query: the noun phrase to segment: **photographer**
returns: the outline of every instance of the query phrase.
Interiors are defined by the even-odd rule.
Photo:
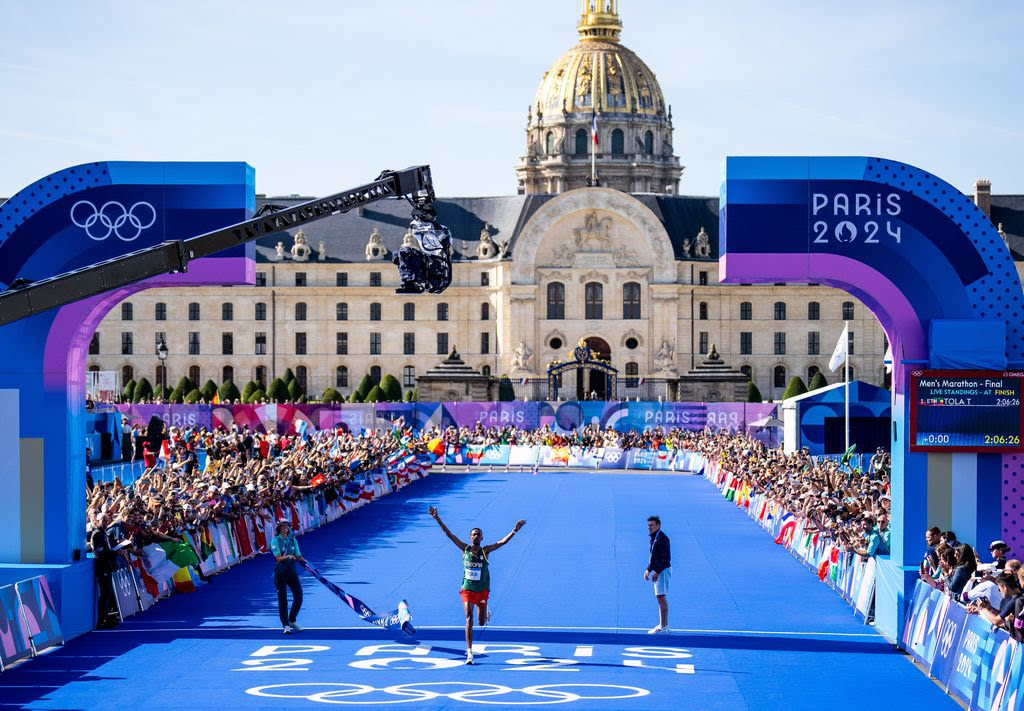
[[[110,522],[110,517],[106,514],[100,514],[95,521],[95,525],[89,537],[89,544],[94,556],[95,575],[99,588],[99,593],[97,605],[97,629],[111,629],[117,626],[120,621],[113,588],[112,573],[117,567],[117,561],[118,555],[113,550],[107,534],[107,528]]]

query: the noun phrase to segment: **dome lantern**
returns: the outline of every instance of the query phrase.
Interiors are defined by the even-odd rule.
[[[618,42],[622,27],[617,10],[618,0],[582,0],[582,13],[577,29],[580,35],[581,41],[595,41]]]

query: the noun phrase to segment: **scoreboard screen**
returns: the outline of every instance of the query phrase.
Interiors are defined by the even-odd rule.
[[[1024,372],[948,371],[915,371],[911,374],[910,393],[910,451],[953,452],[1009,452],[1022,451],[1022,388]]]

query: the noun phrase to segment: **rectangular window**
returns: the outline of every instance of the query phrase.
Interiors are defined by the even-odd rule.
[[[740,332],[740,355],[748,355],[752,354],[752,332]]]
[[[708,285],[708,271],[699,271],[698,273],[699,285]]]
[[[162,321],[167,320],[167,308],[166,303],[162,302],[158,302],[155,306],[155,320]]]
[[[449,321],[449,307],[447,303],[438,303],[437,306],[437,321]]]
[[[267,351],[267,337],[266,332],[255,332],[255,355],[266,355]]]
[[[406,321],[415,321],[415,303],[408,302],[403,304],[403,319]]]
[[[740,320],[752,320],[752,302],[741,302],[740,307]]]
[[[406,355],[411,355],[415,354],[415,333],[411,332],[405,332],[403,335],[403,353]]]
[[[222,320],[227,321],[233,320],[233,303],[222,303]]]
[[[820,355],[820,332],[816,331],[808,332],[808,355]]]
[[[122,320],[127,321],[133,320],[133,306],[130,302],[126,302],[121,304],[121,316]]]
[[[480,280],[481,286],[490,286],[489,272],[482,272]]]
[[[348,286],[348,272],[336,272],[336,286],[340,287],[344,287]]]
[[[265,321],[267,318],[267,309],[266,304],[262,302],[255,303],[255,320],[260,321]]]
[[[415,387],[415,366],[405,366],[403,370],[403,383],[404,387],[409,388]]]
[[[191,302],[188,306],[188,320],[192,321],[196,321],[200,320],[200,307],[199,303],[195,302]]]
[[[808,303],[808,320],[820,320],[820,303],[813,301]]]
[[[166,332],[156,332],[154,340],[154,354],[158,350],[162,342],[166,346]]]
[[[307,334],[304,332],[297,332],[295,335],[295,353],[298,355],[305,355],[307,352]]]
[[[709,335],[707,331],[699,332],[699,354],[704,355],[708,353]]]
[[[381,333],[377,332],[370,332],[370,355],[381,355]]]
[[[786,355],[786,334],[783,332],[774,332],[774,355]]]
[[[100,353],[100,337],[99,332],[94,332],[91,339],[88,351],[89,355],[96,355]]]
[[[370,272],[370,286],[374,287],[378,287],[382,285],[381,272]]]
[[[222,333],[222,355],[233,355],[233,333]]]
[[[855,354],[855,333],[852,331],[848,331],[848,352],[851,356]]]
[[[774,320],[786,320],[787,316],[787,311],[785,302],[775,302],[774,307]]]
[[[267,273],[263,272],[257,271],[255,275],[255,286],[260,287],[267,287]]]
[[[295,287],[305,287],[307,284],[307,276],[305,272],[296,272],[294,276],[295,280]]]
[[[133,332],[122,332],[121,337],[121,351],[122,355],[133,355]]]
[[[489,354],[490,348],[490,341],[489,336],[490,334],[485,332],[481,334],[481,339],[480,354]]]
[[[370,303],[370,321],[381,321],[381,304],[377,302]]]
[[[200,336],[199,332],[189,332],[188,337],[188,347],[189,355],[200,355]]]
[[[348,332],[338,332],[336,335],[336,355],[348,355]]]
[[[437,345],[437,349],[436,351],[438,355],[447,355],[449,348],[449,334],[445,332],[443,333],[436,333]]]

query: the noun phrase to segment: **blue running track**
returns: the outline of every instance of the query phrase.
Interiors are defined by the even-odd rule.
[[[958,708],[935,684],[852,614],[850,608],[702,478],[676,474],[501,473],[436,474],[299,539],[304,554],[329,578],[382,613],[407,598],[419,631],[416,643],[368,625],[308,575],[304,575],[305,604],[299,617],[302,634],[282,636],[271,579],[272,561],[268,555],[225,572],[195,594],[172,597],[110,632],[93,632],[48,655],[0,674],[0,706],[39,709],[323,709],[338,707],[434,709],[513,708],[553,705],[568,709],[769,709]],[[482,526],[486,543],[504,536],[519,517],[528,525],[491,559],[493,619],[489,628],[476,631],[477,665],[464,667],[463,614],[457,591],[461,578],[460,554],[426,513],[434,503],[453,532],[466,539],[471,526]],[[658,513],[672,542],[673,578],[669,596],[671,635],[647,635],[658,615],[651,585],[642,580],[648,549],[646,516]]]

